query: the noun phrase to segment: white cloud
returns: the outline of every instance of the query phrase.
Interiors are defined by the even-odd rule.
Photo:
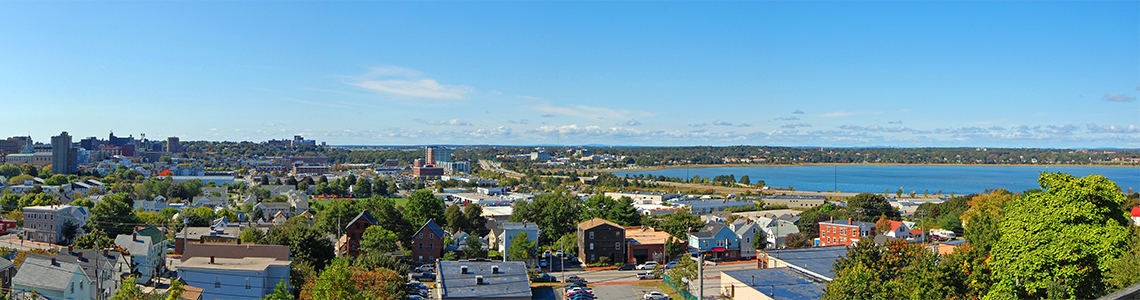
[[[732,126],[733,124],[733,123],[720,120],[715,120],[717,121],[712,122],[712,125],[723,126]]]
[[[696,127],[696,128],[708,126],[710,124],[706,123],[701,123],[699,124],[690,124],[687,126],[692,127]]]
[[[441,121],[430,121],[417,118],[412,121],[420,123],[431,125],[438,125],[461,126],[473,126],[473,124],[467,121],[462,120],[458,119],[445,120]]]
[[[804,114],[806,113],[801,110],[798,110],[798,109],[794,111],[793,114]]]
[[[812,125],[800,122],[791,122],[781,126],[781,128],[788,128],[807,127],[812,127]]]
[[[545,114],[540,117],[547,118],[551,118],[556,116],[552,114]]]
[[[508,120],[508,123],[513,124],[527,124],[530,122],[526,119],[522,119],[517,121],[513,120]]]
[[[543,104],[533,107],[537,110],[548,113],[547,115],[558,114],[572,116],[589,119],[596,119],[611,118],[622,119],[630,117],[651,117],[657,114],[638,110],[635,111],[627,110],[620,110],[603,107],[595,107],[582,105],[578,105],[570,107],[560,107],[547,104]]]
[[[887,123],[889,124],[903,124],[903,121],[899,120],[897,121],[891,121]]]
[[[1136,98],[1131,96],[1126,95],[1114,94],[1107,94],[1102,97],[1103,101],[1118,102],[1131,102],[1136,100]]]
[[[637,126],[643,124],[635,119],[632,119],[624,123],[624,125],[629,126]]]
[[[263,123],[263,126],[273,127],[277,125],[271,122],[265,122],[267,123]]]
[[[357,77],[354,82],[349,82],[350,85],[382,93],[418,98],[439,99],[465,99],[464,95],[476,91],[472,87],[461,85],[451,85],[441,84],[433,79],[427,78],[419,71],[395,66],[375,67],[368,73]]]
[[[816,115],[819,117],[823,117],[828,118],[849,116],[855,113],[851,112],[843,111],[836,111],[838,112],[824,113],[826,114]]]
[[[1087,124],[1086,128],[1089,133],[1140,133],[1140,126],[1133,124],[1126,127],[1122,126],[1115,126],[1113,125],[1100,127],[1095,124]]]

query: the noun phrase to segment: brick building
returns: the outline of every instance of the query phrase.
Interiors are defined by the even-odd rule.
[[[607,262],[612,263],[624,263],[626,260],[625,249],[626,237],[625,228],[613,222],[598,218],[595,218],[578,224],[578,231],[577,235],[579,251],[578,252],[582,262],[588,264],[600,262],[604,256]]]
[[[834,220],[827,222],[819,222],[820,229],[819,232],[819,246],[831,246],[844,245],[851,246],[863,238],[873,238],[876,234],[876,227],[875,223],[855,221],[848,219],[836,221]]]

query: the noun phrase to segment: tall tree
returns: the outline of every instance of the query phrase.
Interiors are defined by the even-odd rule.
[[[576,230],[573,224],[578,223],[580,211],[579,201],[572,195],[565,191],[558,191],[537,196],[531,201],[519,201],[515,203],[510,222],[535,222],[543,234],[539,238],[539,243],[544,245],[548,244],[557,237]]]
[[[402,299],[408,297],[404,287],[406,280],[399,274],[389,269],[379,269],[368,271],[354,268],[345,260],[337,259],[317,277],[305,283],[301,293],[301,299]]]
[[[513,260],[525,260],[534,258],[537,250],[535,242],[531,241],[527,234],[524,232],[519,232],[512,240],[511,244],[507,250],[507,258]]]
[[[408,204],[405,209],[405,217],[415,226],[422,226],[430,219],[440,220],[444,220],[444,204],[442,200],[438,198],[429,190],[425,189],[421,189],[413,193],[409,198]]]
[[[1061,173],[1042,173],[1038,181],[1043,192],[1027,193],[1009,205],[999,227],[1001,237],[993,247],[993,270],[998,281],[986,296],[990,298],[1061,296],[1072,299],[1096,298],[1108,292],[1104,278],[1128,244],[1129,234],[1127,221],[1119,210],[1126,199],[1115,183],[1100,175],[1092,175],[1081,178]]]
[[[755,249],[766,249],[768,245],[767,236],[765,230],[756,230],[753,237],[752,242],[752,247]]]
[[[852,213],[851,217],[856,221],[869,222],[873,222],[885,215],[886,218],[892,220],[900,220],[901,216],[897,209],[893,208],[890,204],[888,200],[880,195],[868,193],[861,193],[847,200],[848,208]]]
[[[361,248],[367,251],[374,251],[378,253],[389,253],[399,250],[398,244],[399,238],[395,233],[380,226],[369,226],[365,231],[362,239],[360,243]]]
[[[480,205],[474,204],[468,204],[464,206],[464,218],[468,225],[462,229],[467,233],[473,235],[481,235],[486,226],[487,219],[482,216],[483,209]]]
[[[466,245],[464,251],[464,255],[468,258],[479,258],[486,257],[486,251],[482,247],[482,242],[478,235],[470,234],[465,240]]]
[[[132,232],[135,224],[140,223],[132,208],[131,204],[127,203],[128,198],[122,194],[112,194],[104,196],[102,200],[91,209],[91,214],[87,223],[88,228],[98,228],[112,237],[122,234],[128,234]]]

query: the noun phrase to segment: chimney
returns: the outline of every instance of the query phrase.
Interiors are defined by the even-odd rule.
[[[68,245],[68,252],[69,254],[73,253],[73,249],[72,245]]]
[[[138,242],[137,233],[137,232],[132,234],[132,239],[134,242]]]
[[[495,265],[493,266],[492,267],[492,274],[498,274],[499,272],[499,266]]]
[[[52,259],[51,257],[51,265],[54,266],[57,264],[57,260],[54,256]]]
[[[468,274],[468,267],[466,266],[460,266],[461,274]]]
[[[215,264],[215,256],[211,255],[210,258],[210,264]]]
[[[477,285],[483,285],[484,283],[484,277],[480,275],[481,276],[476,276]]]
[[[850,218],[848,218],[848,225],[852,225],[852,219]]]
[[[81,251],[77,253],[78,257],[78,260],[81,261],[83,260],[83,254],[85,254]]]

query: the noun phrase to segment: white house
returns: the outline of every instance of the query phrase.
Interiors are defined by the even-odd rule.
[[[528,239],[537,244],[538,237],[541,232],[535,223],[506,222],[502,224],[502,233],[498,236],[497,240],[500,251],[506,252],[509,247],[513,242],[513,239],[520,233],[526,233]]]
[[[151,226],[146,228],[138,230],[129,235],[123,233],[115,237],[115,244],[127,250],[131,257],[131,270],[139,273],[137,280],[138,283],[144,283],[158,276],[165,271],[165,250],[167,246],[166,237],[156,226]]]
[[[54,258],[26,257],[12,280],[11,291],[15,299],[35,299],[31,297],[33,292],[46,299],[96,299],[96,294],[92,286],[96,281],[88,277],[79,264]]]

